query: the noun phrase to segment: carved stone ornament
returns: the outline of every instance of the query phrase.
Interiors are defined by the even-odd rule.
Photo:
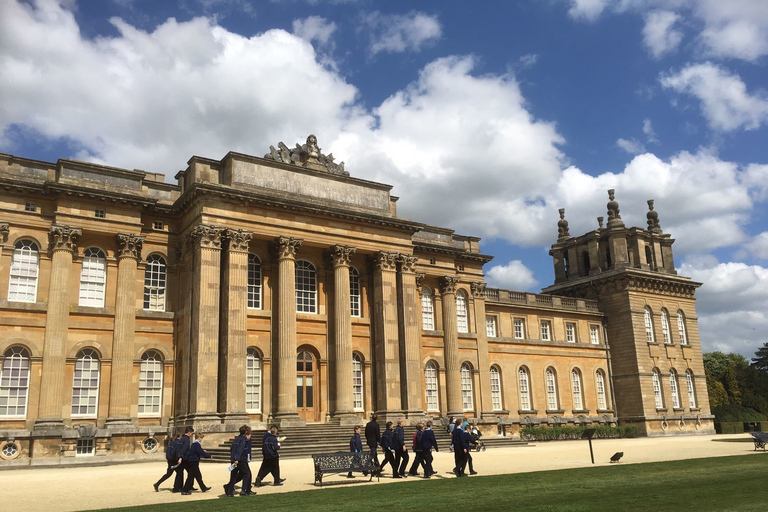
[[[275,253],[278,259],[284,259],[286,258],[295,259],[298,250],[304,240],[291,237],[283,237],[281,236],[276,239],[273,245]]]
[[[600,230],[604,229],[604,217],[600,216],[598,218],[597,216],[598,226],[598,230]]]
[[[203,225],[197,225],[191,232],[188,237],[189,240],[193,245],[205,248],[219,249],[221,248],[223,229],[217,226]]]
[[[475,298],[485,298],[486,283],[482,283],[472,282],[470,286],[472,293]]]
[[[375,268],[379,270],[396,271],[397,267],[397,260],[399,255],[396,253],[382,252],[378,252],[374,257],[373,262]]]
[[[456,290],[456,284],[460,281],[460,277],[450,276],[444,276],[440,278],[440,285],[442,293],[455,294]]]
[[[122,258],[126,257],[141,260],[141,253],[145,237],[133,234],[120,233],[116,235],[118,246],[118,258]]]
[[[654,210],[654,200],[650,198],[647,202],[649,209],[648,213],[646,214],[647,220],[648,230],[653,233],[662,234],[663,232],[660,226],[658,212]]]
[[[9,227],[10,227],[8,222],[1,222],[0,225],[0,239],[1,239],[3,243],[5,243],[9,234]]]
[[[351,261],[351,255],[356,252],[356,248],[348,246],[342,245],[335,245],[331,247],[329,254],[334,267],[343,266],[349,266]]]
[[[570,238],[568,222],[565,218],[565,210],[566,209],[562,208],[557,211],[559,211],[560,219],[558,222],[558,241],[564,241]]]
[[[615,199],[615,189],[609,189],[608,192],[609,198],[609,202],[607,203],[608,225],[609,228],[616,226],[622,226],[624,225],[620,215],[619,203]]]
[[[76,248],[76,243],[78,239],[82,234],[82,230],[79,228],[74,228],[64,225],[53,225],[50,230],[49,236],[50,244],[50,249],[53,251],[58,251],[62,250],[74,253]]]
[[[415,256],[403,254],[398,254],[398,262],[400,263],[402,272],[407,272],[411,273],[415,272],[415,267],[417,262],[419,258]]]
[[[288,148],[283,142],[279,142],[277,150],[274,146],[270,146],[270,152],[265,155],[264,158],[280,162],[304,167],[319,168],[324,170],[330,173],[342,176],[349,176],[349,173],[344,170],[344,161],[336,165],[333,154],[324,155],[321,151],[317,144],[317,138],[313,135],[309,135],[305,144],[301,145],[297,143],[295,149]]]
[[[242,230],[227,229],[225,235],[229,242],[229,250],[247,252],[249,248],[249,243],[254,233]]]
[[[416,284],[417,288],[421,288],[425,275],[424,273],[416,273],[416,278],[415,276]]]

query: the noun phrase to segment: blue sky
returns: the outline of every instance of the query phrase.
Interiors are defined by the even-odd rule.
[[[193,154],[219,159],[230,150],[259,155],[281,140],[291,146],[315,132],[325,153],[332,152],[353,176],[393,184],[401,215],[483,238],[482,250],[496,257],[485,269],[490,286],[536,291],[552,282],[553,270],[547,251],[557,234],[558,208],[564,207],[574,236],[595,228],[597,216],[605,216],[606,190],[614,187],[626,224],[645,226],[646,199],[655,199],[662,228],[677,240],[674,247],[678,272],[704,283],[697,296],[703,350],[721,350],[751,356],[768,338],[768,227],[765,222],[768,200],[768,7],[765,0],[572,0],[493,1],[249,0],[2,0],[0,12],[0,152],[51,161],[66,157],[164,173],[168,182]]]

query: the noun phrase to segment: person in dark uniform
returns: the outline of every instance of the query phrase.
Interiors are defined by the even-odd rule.
[[[467,475],[464,472],[467,460],[467,456],[469,447],[469,443],[461,426],[461,420],[456,420],[456,424],[452,434],[452,441],[454,449],[455,463],[454,474],[458,477],[463,477]]]
[[[386,423],[385,430],[381,437],[381,446],[384,453],[384,460],[378,472],[381,473],[386,465],[389,463],[393,470],[393,478],[400,478],[398,472],[398,468],[396,464],[395,454],[396,452],[394,446],[396,442],[394,431],[393,423],[390,421]]]
[[[190,438],[194,433],[193,427],[188,426],[179,441],[176,451],[178,465],[176,469],[176,475],[174,485],[172,492],[180,492],[183,490],[184,482],[184,470],[189,474],[188,466],[190,443]]]
[[[261,487],[263,478],[269,473],[274,477],[274,486],[280,486],[286,479],[280,478],[279,457],[279,450],[281,445],[277,437],[278,429],[274,424],[263,436],[262,445],[262,451],[263,459],[256,479],[254,483],[255,487]]]
[[[175,439],[172,440],[168,445],[166,452],[167,470],[164,476],[161,477],[153,486],[156,492],[159,492],[159,485],[174,474],[177,465],[176,448],[178,445],[183,434],[178,432]]]
[[[394,431],[394,436],[396,439],[394,446],[396,454],[396,463],[395,465],[398,475],[405,478],[407,465],[410,457],[405,443],[404,420],[398,419],[396,427]]]
[[[412,442],[412,449],[414,453],[414,460],[408,473],[409,476],[418,476],[418,470],[419,466],[423,467],[426,474],[426,466],[422,455],[421,440],[423,436],[424,424],[420,422],[417,423]]]
[[[240,435],[234,439],[231,449],[231,465],[232,469],[229,483],[224,486],[225,494],[229,497],[234,497],[234,485],[241,480],[243,481],[240,495],[249,496],[257,493],[251,491],[251,474],[249,464],[251,457],[251,428],[246,425],[242,425],[239,430]]]
[[[371,457],[374,461],[377,467],[379,467],[379,461],[377,451],[379,445],[381,441],[381,434],[379,425],[376,420],[377,420],[376,414],[371,414],[371,420],[365,425],[365,431],[366,443],[371,452]]]
[[[432,430],[432,422],[428,421],[422,434],[421,441],[422,457],[424,458],[425,466],[425,478],[430,478],[435,472],[432,465],[433,459],[431,452],[432,448],[437,452],[438,451],[438,445],[433,431]]]
[[[350,447],[350,452],[357,453],[361,453],[363,448],[362,442],[360,434],[361,428],[360,426],[355,426],[353,435],[351,436],[349,445]],[[354,478],[351,471],[347,474],[347,478]]]
[[[464,434],[468,449],[466,453],[466,461],[468,465],[469,469],[469,474],[474,475],[478,474],[473,467],[473,463],[470,446],[473,439],[471,432],[471,428],[468,423],[464,428]]]
[[[190,453],[188,463],[188,475],[182,493],[184,495],[190,495],[193,488],[194,481],[196,480],[199,485],[202,492],[206,492],[211,489],[205,485],[203,481],[201,472],[199,467],[201,458],[211,458],[211,455],[206,452],[202,447],[201,443],[204,436],[203,434],[197,434],[194,441],[191,445],[189,452]]]

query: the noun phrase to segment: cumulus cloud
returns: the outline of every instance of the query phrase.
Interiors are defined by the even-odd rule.
[[[650,119],[646,118],[643,122],[643,132],[646,136],[648,143],[658,143],[658,138],[652,126],[652,123]]]
[[[744,245],[744,249],[753,256],[764,260],[768,260],[768,231],[764,231],[754,237],[746,243]]]
[[[645,152],[645,146],[638,140],[633,138],[628,140],[628,139],[619,138],[616,142],[616,145],[628,153],[633,154],[637,154]]]
[[[757,129],[768,120],[768,97],[761,93],[750,94],[740,77],[710,62],[688,65],[676,73],[663,74],[660,78],[661,85],[678,93],[691,95],[700,101],[703,114],[711,128],[724,131],[731,131],[741,128],[748,130]]]
[[[337,26],[334,22],[330,22],[325,18],[318,16],[311,16],[306,18],[294,20],[292,25],[294,34],[301,38],[311,42],[316,41],[321,45],[328,45],[331,40],[331,37],[337,28]]]
[[[571,6],[569,10],[569,15],[576,19],[582,19],[590,21],[595,21],[603,12],[607,8],[613,3],[613,0],[571,0]]]
[[[643,30],[643,37],[644,43],[652,56],[657,59],[670,52],[675,50],[682,40],[683,34],[679,31],[674,29],[674,26],[680,18],[680,16],[670,11],[652,11],[645,16],[645,24]]]
[[[492,267],[486,271],[486,280],[490,286],[504,289],[519,290],[530,290],[539,285],[534,277],[532,271],[528,268],[519,260],[514,260],[505,265],[497,265]]]
[[[379,11],[374,11],[364,16],[363,22],[371,38],[370,51],[373,55],[383,52],[396,53],[402,53],[408,51],[420,51],[423,46],[433,43],[442,36],[442,27],[437,17],[422,12],[412,11],[404,15],[384,14]]]

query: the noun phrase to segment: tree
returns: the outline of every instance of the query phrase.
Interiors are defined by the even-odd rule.
[[[707,379],[707,385],[710,404],[711,408],[719,407],[725,405],[729,405],[730,403],[726,390],[721,382],[714,380]]]
[[[758,349],[755,353],[755,357],[752,358],[752,366],[759,371],[766,373],[768,373],[768,342],[765,342],[762,347]]]

